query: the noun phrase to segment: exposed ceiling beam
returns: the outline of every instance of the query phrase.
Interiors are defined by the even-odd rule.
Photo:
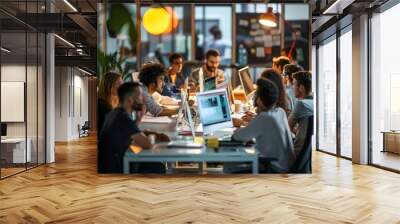
[[[91,39],[96,39],[97,37],[97,30],[88,22],[86,18],[79,14],[68,14],[67,16],[83,29],[90,38]]]

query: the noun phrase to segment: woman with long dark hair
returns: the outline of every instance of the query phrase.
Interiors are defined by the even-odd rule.
[[[278,73],[278,71],[274,69],[268,68],[269,69],[265,69],[261,74],[261,78],[265,78],[273,82],[278,88],[278,92],[279,92],[277,104],[276,106],[282,108],[286,113],[288,115],[290,114],[290,110],[288,106],[289,102],[288,103],[288,99],[284,85],[282,76]]]

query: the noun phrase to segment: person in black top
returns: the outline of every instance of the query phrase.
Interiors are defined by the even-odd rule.
[[[118,90],[119,106],[108,114],[105,121],[99,138],[98,147],[100,148],[98,157],[99,157],[98,169],[99,173],[123,173],[123,158],[124,154],[131,144],[144,149],[151,149],[153,146],[146,136],[138,128],[141,118],[145,111],[142,88],[141,88],[139,83],[135,82],[123,83]],[[155,173],[164,173],[165,169],[163,163],[138,164],[138,172]]]
[[[99,136],[103,124],[108,113],[114,108],[118,106],[118,96],[117,92],[118,88],[122,85],[123,81],[122,79],[122,75],[114,72],[107,72],[102,78],[99,85],[98,100],[98,114],[97,112],[98,122],[97,126],[98,132],[98,136]]]

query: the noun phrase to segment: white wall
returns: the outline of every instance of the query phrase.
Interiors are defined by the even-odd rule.
[[[7,138],[25,138],[25,134],[29,140],[30,138],[32,162],[36,162],[36,158],[39,158],[39,164],[44,162],[44,128],[45,122],[43,113],[44,107],[44,100],[43,77],[42,68],[30,65],[20,64],[14,63],[16,64],[3,64],[1,67],[1,81],[8,82],[24,82],[26,85],[26,107],[22,108],[24,114],[26,109],[27,120],[23,122],[7,122]],[[1,108],[1,110],[10,110],[10,108]],[[37,157],[37,152],[40,155]]]
[[[55,71],[56,77],[55,88],[56,86],[55,97],[55,141],[68,141],[79,138],[78,125],[83,125],[85,121],[88,121],[88,78],[81,72],[78,69],[70,67],[56,67]]]

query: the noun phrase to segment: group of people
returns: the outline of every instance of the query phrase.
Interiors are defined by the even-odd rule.
[[[201,82],[214,76],[217,85],[226,81],[223,71],[218,68],[221,58],[218,50],[212,49],[206,52],[204,65],[196,69],[186,78],[182,73],[183,59],[181,55],[174,53],[169,56],[170,66],[167,70],[160,63],[149,63],[142,66],[138,76],[138,82],[123,82],[121,75],[113,72],[106,73],[100,81],[98,99],[98,173],[121,173],[123,156],[127,148],[133,146],[149,150],[153,146],[146,136],[152,133],[159,141],[169,141],[167,136],[159,133],[140,131],[139,125],[143,116],[147,113],[153,116],[171,116],[178,113],[179,107],[172,108],[165,106],[163,102],[171,102],[174,97],[182,91],[201,91]],[[254,105],[257,109],[256,113],[249,112],[240,119],[233,119],[234,126],[239,127],[232,136],[233,140],[247,141],[255,139],[260,156],[273,157],[278,158],[268,166],[260,166],[260,171],[271,172],[288,172],[299,151],[303,146],[307,127],[307,118],[313,115],[313,106],[311,90],[311,74],[295,64],[290,64],[289,58],[281,57],[274,61],[273,68],[264,70],[256,83],[257,88],[254,100]],[[166,171],[163,163],[144,163],[136,165],[136,171],[150,173],[162,173]],[[238,170],[236,165],[225,164],[224,172],[234,172]]]
[[[235,132],[232,138],[239,141],[249,141],[256,138],[256,147],[261,157],[275,158],[277,159],[267,164],[260,163],[260,172],[269,172],[284,173],[289,172],[295,160],[304,146],[307,133],[309,117],[313,115],[312,77],[310,72],[304,70],[299,66],[295,64],[290,64],[290,60],[286,56],[282,56],[273,61],[273,67],[266,69],[261,73],[261,77],[256,81],[257,87],[254,99],[254,105],[256,108],[256,113],[248,112],[241,119],[235,118],[233,120],[234,126],[239,127]],[[225,172],[240,172],[251,168],[243,164],[229,164],[224,166]]]
[[[152,148],[153,146],[146,136],[154,134],[159,141],[169,141],[168,137],[163,134],[139,130],[139,125],[143,116],[147,113],[155,117],[162,116],[171,116],[179,113],[179,107],[170,107],[163,105],[173,102],[173,97],[185,88],[195,91],[199,88],[198,78],[205,79],[216,76],[216,82],[224,82],[224,78],[222,70],[218,69],[220,61],[220,56],[218,51],[214,50],[209,50],[206,54],[206,59],[204,65],[196,69],[187,78],[182,74],[183,58],[180,54],[171,54],[169,58],[170,62],[170,66],[167,70],[160,63],[149,63],[142,65],[137,81],[123,83],[122,76],[114,72],[109,72],[103,75],[99,85],[98,102],[98,173],[121,173],[123,168],[122,163],[124,153],[129,146],[134,146],[146,149]],[[143,163],[136,167],[138,172],[142,172],[149,173],[154,172],[159,173],[166,172],[162,163]]]

